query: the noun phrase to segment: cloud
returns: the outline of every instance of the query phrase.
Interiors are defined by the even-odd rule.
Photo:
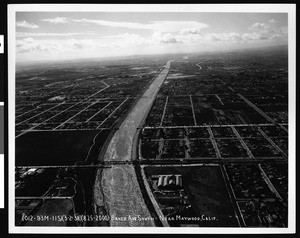
[[[195,21],[151,21],[148,23],[126,22],[118,22],[102,20],[88,19],[68,19],[64,17],[54,17],[56,18],[48,19],[43,19],[42,21],[48,22],[56,24],[60,23],[64,23],[73,22],[85,24],[94,24],[102,26],[126,28],[131,29],[150,30],[158,32],[174,32],[179,31],[186,28],[201,29],[208,27],[208,25],[206,24]]]
[[[152,37],[153,41],[157,43],[168,44],[181,43],[183,42],[179,39],[180,37],[170,33],[163,34],[159,32],[157,32],[152,35]]]
[[[160,41],[162,43],[168,43],[166,44],[171,43],[180,43],[182,42],[175,38],[173,35],[172,35],[168,33],[168,34],[163,35],[163,36]]]
[[[126,33],[112,36],[107,36],[98,38],[74,39],[75,38],[67,39],[61,39],[63,38],[51,39],[47,38],[38,40],[33,38],[35,36],[46,36],[49,34],[20,34],[23,36],[33,36],[31,37],[21,38],[16,41],[16,45],[17,53],[21,54],[32,53],[30,54],[43,53],[50,53],[48,54],[58,53],[58,52],[62,54],[68,52],[78,52],[82,53],[93,52],[93,53],[98,51],[101,52],[101,49],[119,49],[122,51],[126,49],[131,47],[150,46],[169,44],[182,43],[174,34],[168,33],[163,33],[157,32],[149,37],[143,37],[137,34]],[[49,33],[55,36],[57,34]]]
[[[248,29],[249,29],[249,33],[244,35],[245,39],[249,38],[249,40],[259,40],[286,39],[287,37],[287,32],[284,28],[278,27],[278,21],[274,20],[275,19],[271,19],[266,23],[258,23],[258,22],[251,25]]]
[[[54,17],[56,18],[46,19],[40,20],[42,21],[51,23],[56,24],[63,24],[69,22],[69,20],[67,18],[63,17]]]
[[[17,53],[21,54],[30,53],[37,53],[41,52],[52,53],[56,53],[61,52],[59,53],[70,52],[76,52],[84,50],[91,51],[92,51],[98,48],[111,48],[116,46],[106,44],[102,44],[102,43],[87,39],[79,40],[75,39],[53,40],[38,40],[34,39],[31,37],[26,37],[28,38],[21,39],[16,41],[16,49]]]
[[[42,44],[30,37],[24,39],[16,41],[16,47],[17,53],[25,53],[40,52],[47,51],[58,50],[57,48],[53,46],[49,46]]]
[[[250,31],[259,31],[264,30],[269,28],[269,26],[267,24],[263,23],[256,23],[252,24],[249,28]]]
[[[152,24],[144,25],[149,29],[151,29],[155,31],[162,32],[176,32],[181,31],[185,29],[190,28],[200,30],[208,27],[208,25],[206,24],[195,21],[154,21],[150,23]]]
[[[75,49],[83,49],[84,48],[83,44],[78,41],[79,40],[72,39],[69,41],[69,45]]]
[[[280,23],[278,21],[274,19],[270,19],[268,22],[272,24],[275,24]]]
[[[180,32],[180,34],[184,35],[189,34],[194,34],[203,35],[202,30],[202,28],[190,28],[186,29],[182,29]]]
[[[69,36],[84,35],[99,35],[93,32],[82,32],[64,33],[41,33],[23,32],[16,32],[16,37],[65,37]]]
[[[191,43],[195,44],[199,43],[210,44],[220,44],[224,43],[229,44],[244,44],[251,41],[255,42],[256,41],[263,41],[270,40],[268,41],[282,40],[287,39],[287,28],[282,27],[278,27],[278,21],[272,19],[268,20],[270,21],[264,22],[259,22],[255,23],[248,27],[248,32],[242,33],[233,32],[219,33],[211,33],[213,32],[205,33],[201,29],[193,28],[183,29],[178,33],[173,33],[175,38],[179,41],[185,43]]]
[[[241,33],[235,32],[222,32],[218,33],[203,31],[207,26],[200,26],[198,22],[190,25],[186,23],[191,21],[175,22],[166,21],[162,22],[150,22],[146,24],[139,23],[117,22],[112,23],[108,21],[93,23],[94,24],[104,24],[115,27],[126,27],[132,29],[151,29],[152,32],[146,36],[137,34],[128,33],[107,36],[103,36],[94,32],[46,33],[17,32],[17,37],[16,46],[18,57],[26,57],[29,59],[37,57],[46,58],[52,57],[56,59],[77,57],[81,56],[84,57],[109,55],[121,55],[127,53],[134,54],[144,52],[161,52],[165,50],[169,52],[173,49],[176,53],[179,49],[186,50],[212,49],[213,50],[235,47],[240,47],[247,44],[266,44],[286,41],[287,37],[287,27],[279,27],[277,21],[273,19],[265,22],[257,22],[249,26],[246,32]],[[98,37],[91,37],[96,34]]]
[[[227,41],[236,42],[243,41],[243,39],[242,35],[234,32],[230,32],[232,33],[224,33],[212,34],[208,34],[206,35],[207,39],[214,41],[220,41],[224,42]]]
[[[17,27],[28,28],[35,29],[39,28],[39,26],[33,23],[30,23],[24,20],[22,21],[17,21],[16,24]]]
[[[242,33],[233,32],[217,33],[208,32],[208,33],[203,32],[203,28],[195,28],[191,27],[182,29],[178,32],[165,33],[159,32],[155,32],[152,36],[153,41],[157,43],[158,42],[163,44],[166,43],[172,43],[195,44],[193,45],[201,44],[212,45],[216,44],[220,45],[224,43],[229,44],[245,44],[251,41],[253,42],[258,41],[274,41],[283,40],[287,39],[287,29],[278,27],[278,21],[271,19],[269,21],[260,23],[259,22],[255,23],[248,27],[248,32]]]
[[[155,32],[149,37],[143,37],[137,34],[131,34],[129,33],[121,34],[113,36],[108,36],[102,37],[101,41],[102,40],[105,40],[107,43],[117,47],[136,46],[142,46],[142,45],[146,46],[153,45],[178,43],[182,43],[175,34],[171,33],[167,33]]]
[[[98,39],[101,43],[101,45],[104,45],[112,47],[116,47],[139,46],[152,44],[151,42],[151,38],[146,38],[141,36],[137,34],[128,33],[124,33],[124,34],[113,35],[109,36],[104,36]]]

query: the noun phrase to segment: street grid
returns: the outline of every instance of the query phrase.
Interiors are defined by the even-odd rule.
[[[142,164],[149,163],[149,167],[161,167],[163,163],[171,167],[169,163],[179,161],[180,165],[173,166],[183,166],[192,163],[215,164],[221,166],[222,172],[229,195],[233,203],[239,226],[248,227],[257,227],[264,223],[259,216],[250,220],[247,208],[258,201],[266,204],[269,210],[278,209],[282,211],[282,222],[274,226],[287,227],[285,200],[278,191],[282,185],[278,183],[276,179],[271,180],[273,175],[270,171],[280,163],[288,164],[288,130],[287,123],[279,123],[270,117],[270,113],[266,113],[244,96],[218,77],[216,78],[223,86],[220,93],[203,93],[197,96],[192,87],[188,88],[194,94],[183,94],[176,82],[172,85],[168,84],[160,90],[158,97],[160,101],[155,102],[141,131],[141,136],[139,142],[139,158]],[[254,114],[260,115],[262,119],[256,123],[248,123],[238,114],[239,122],[234,123],[219,120],[223,115],[208,123],[203,123],[197,113],[199,113],[195,105],[198,99],[202,100],[203,96],[212,104],[224,106],[234,101],[252,109]],[[254,169],[256,178],[250,179],[247,184],[258,178],[259,184],[265,187],[260,196],[248,197],[239,197],[232,175],[228,175],[228,168],[240,168],[241,173],[250,169]],[[192,113],[192,122],[186,119],[190,109]],[[278,179],[287,178],[287,170],[284,171]],[[165,99],[165,103],[162,111],[158,103]],[[270,198],[263,198],[264,191],[269,192]],[[271,170],[266,172],[262,166],[271,166]],[[194,130],[206,130],[205,134],[199,131],[196,137]],[[246,156],[236,152],[242,149],[246,152]],[[186,104],[186,100],[189,96],[190,104]],[[198,141],[202,143],[197,145],[193,141]],[[174,114],[180,110],[184,113]],[[224,131],[219,135],[218,130]],[[195,64],[202,70],[202,66]],[[209,147],[212,151],[208,153]],[[211,67],[206,67],[211,71]],[[173,120],[177,116],[177,121]],[[177,101],[176,105],[173,100]],[[171,133],[172,130],[177,132]],[[198,148],[202,148],[199,152]],[[233,149],[234,153],[230,153]]]
[[[249,168],[259,174],[260,179],[269,192],[270,197],[263,198],[263,201],[272,202],[274,198],[283,199],[276,187],[269,178],[268,174],[260,164],[265,158],[269,163],[271,159],[287,163],[288,157],[287,149],[288,137],[287,123],[277,123],[266,113],[241,94],[237,93],[234,89],[219,78],[216,79],[220,82],[240,99],[267,120],[261,123],[224,123],[217,118],[215,122],[208,124],[203,124],[199,119],[196,103],[196,98],[207,97],[214,103],[218,103],[223,106],[227,103],[228,95],[220,93],[209,93],[200,95],[188,94],[181,94],[169,96],[160,94],[155,98],[165,102],[156,109],[155,101],[148,116],[151,117],[153,111],[157,114],[154,125],[148,122],[147,118],[142,130],[139,142],[139,158],[129,162],[119,161],[114,161],[90,166],[95,167],[110,168],[110,164],[119,166],[140,163],[145,167],[150,166],[163,166],[159,161],[166,161],[166,166],[192,166],[215,165],[220,166],[229,195],[232,201],[239,226],[252,226],[246,218],[245,204],[251,203],[253,198],[239,197],[233,178],[228,171],[233,170],[238,166],[242,166],[247,172]],[[130,104],[135,98],[129,96],[121,98],[107,98],[97,97],[101,92],[110,88],[109,84],[101,81],[104,87],[81,98],[65,102],[45,103],[34,109],[20,108],[16,109],[16,138],[31,131],[60,131],[89,130],[113,128],[114,122],[105,127],[107,121],[112,120],[118,110],[123,110],[122,106]],[[182,119],[179,123],[170,125],[172,117],[167,118],[170,113],[169,105],[173,104],[179,98],[182,114]],[[196,155],[191,155],[191,151],[197,142],[206,144],[205,149],[211,147],[212,151],[203,151],[214,156],[201,156],[201,151]],[[247,156],[231,156],[223,149],[230,145],[237,151],[245,150]],[[206,134],[192,136],[191,130],[199,130],[206,130]],[[41,198],[16,197],[16,201],[38,200]],[[35,207],[29,206],[17,206],[16,209],[33,211]],[[185,165],[168,164],[168,161],[176,160],[185,161]],[[235,163],[230,164],[234,159],[247,161],[245,165],[239,165]],[[166,130],[178,130],[180,134],[166,135]],[[228,130],[224,136],[217,133],[222,129]],[[58,195],[49,199],[61,199],[65,197]],[[63,121],[55,119],[65,113]],[[75,85],[68,85],[60,89],[65,90]],[[102,120],[95,119],[103,112]],[[256,146],[257,142],[261,142],[261,149]],[[90,165],[76,165],[75,167],[85,167]],[[272,135],[272,130],[281,131]],[[268,154],[263,153],[264,148],[268,150]],[[62,110],[56,110],[60,107],[67,107]],[[197,65],[201,71],[203,66]],[[210,66],[206,66],[208,70],[212,70]],[[145,152],[151,155],[145,157]],[[169,158],[169,154],[176,155]],[[73,166],[61,166],[66,168]],[[42,199],[48,199],[45,195]],[[190,118],[185,115],[191,114]],[[255,223],[258,227],[260,222]],[[227,163],[220,163],[222,160]],[[266,129],[271,128],[271,132]],[[192,164],[188,165],[190,160]],[[26,166],[19,167],[26,168]]]

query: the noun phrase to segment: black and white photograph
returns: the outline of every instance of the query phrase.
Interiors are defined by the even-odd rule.
[[[296,25],[295,8],[292,4],[212,4],[168,4],[164,5],[122,4],[65,5],[55,4],[14,4],[8,6],[8,54],[9,192],[9,231],[15,233],[40,232],[91,233],[138,232],[149,233],[290,233],[295,231],[295,108],[296,93],[295,62]]]

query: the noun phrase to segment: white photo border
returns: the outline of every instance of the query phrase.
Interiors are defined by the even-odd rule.
[[[164,234],[233,234],[290,234],[295,233],[296,229],[296,169],[295,163],[296,157],[295,137],[296,135],[296,53],[296,4],[8,4],[8,94],[8,119],[9,173],[9,193],[8,195],[9,233],[41,233],[46,234],[50,233],[87,234],[121,234],[136,233],[145,234],[149,233]],[[15,95],[15,79],[16,51],[15,47],[16,39],[16,30],[15,25],[17,12],[225,12],[256,13],[288,13],[288,53],[289,101],[289,157],[288,166],[289,170],[288,189],[288,228],[219,228],[215,227],[211,228],[175,228],[153,227],[23,227],[15,226],[15,204],[14,200],[15,196]]]

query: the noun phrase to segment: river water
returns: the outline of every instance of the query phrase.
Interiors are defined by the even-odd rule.
[[[95,189],[102,187],[102,194],[97,197],[101,197],[102,201],[98,201],[99,204],[103,203],[110,216],[110,226],[155,226],[154,222],[143,199],[139,186],[133,165],[127,164],[129,165],[114,165],[110,168],[103,169],[101,178],[100,179],[101,172],[97,175]],[[136,147],[136,141],[134,140],[138,127],[142,124],[152,105],[160,88],[168,74],[170,67],[170,61],[168,61],[164,68],[152,83],[120,126],[113,136],[108,146],[104,156],[104,161],[128,161],[133,160],[132,149]],[[95,191],[96,195],[100,193],[100,191]],[[100,182],[102,186],[98,186]]]

